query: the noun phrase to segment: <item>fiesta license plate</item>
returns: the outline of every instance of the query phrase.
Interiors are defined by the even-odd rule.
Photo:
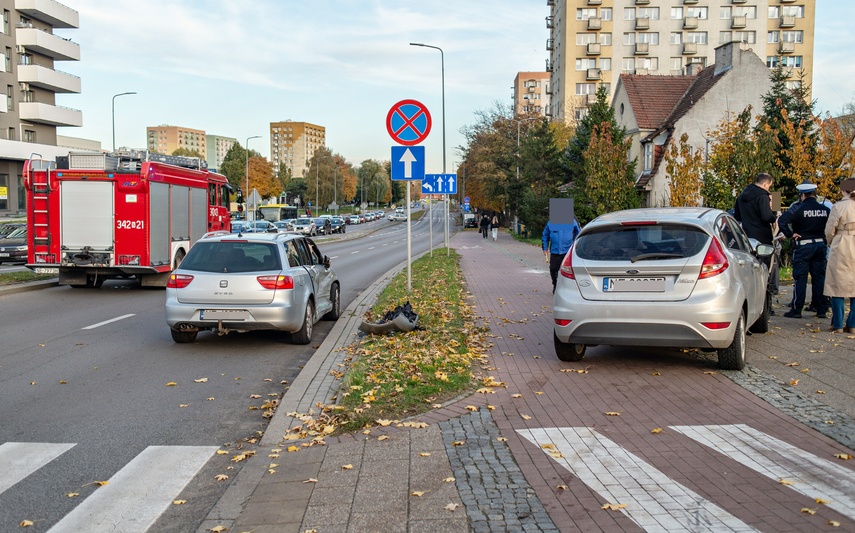
[[[245,310],[225,310],[209,309],[209,310],[200,310],[200,319],[205,320],[245,321],[249,318],[249,313]]]
[[[606,277],[603,281],[603,292],[664,292],[665,288],[665,277]]]

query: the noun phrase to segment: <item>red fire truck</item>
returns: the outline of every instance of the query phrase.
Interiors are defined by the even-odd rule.
[[[34,157],[25,163],[23,175],[27,193],[28,267],[37,272],[58,272],[59,283],[79,287],[100,287],[105,279],[136,277],[142,286],[165,286],[170,272],[180,264],[190,247],[207,231],[230,230],[229,195],[231,189],[225,177],[207,170],[204,161],[197,158],[161,155],[147,152],[128,151],[113,154],[72,151],[54,162]]]

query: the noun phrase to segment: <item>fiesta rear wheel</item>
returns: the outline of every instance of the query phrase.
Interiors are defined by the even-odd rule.
[[[584,357],[586,350],[586,345],[582,344],[574,344],[562,342],[553,331],[555,353],[559,360],[567,362],[578,362]]]
[[[746,338],[745,315],[742,311],[737,322],[733,340],[727,348],[718,350],[718,363],[720,368],[726,370],[743,370],[746,362]]]
[[[765,300],[763,310],[757,320],[749,329],[750,333],[765,333],[769,331],[769,321],[771,314],[772,299],[770,291],[766,291],[765,296]]]
[[[314,305],[312,300],[308,300],[303,323],[300,330],[292,334],[292,343],[295,344],[305,345],[311,342],[313,332],[314,316]]]

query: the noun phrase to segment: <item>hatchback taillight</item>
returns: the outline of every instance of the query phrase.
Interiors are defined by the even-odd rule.
[[[716,238],[712,238],[711,242],[703,261],[698,279],[703,279],[713,277],[722,273],[728,268],[729,264],[727,259],[722,250],[721,246]]]
[[[572,261],[572,253],[573,247],[571,245],[561,265],[560,270],[561,275],[567,278],[575,280],[575,273],[573,272]]]
[[[270,275],[268,276],[258,276],[257,279],[260,285],[266,289],[294,289],[294,281],[291,276],[281,275]]]
[[[167,283],[167,288],[173,288],[177,289],[184,288],[189,285],[194,278],[192,275],[178,274],[171,274]]]

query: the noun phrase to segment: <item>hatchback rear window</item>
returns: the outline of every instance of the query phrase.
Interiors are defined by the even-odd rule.
[[[220,241],[215,242],[200,242],[194,245],[180,266],[182,270],[205,272],[237,273],[273,270],[281,270],[281,262],[275,243]]]
[[[575,244],[576,254],[580,258],[590,260],[619,261],[648,260],[691,257],[702,251],[709,238],[707,234],[700,229],[690,226],[658,225],[616,226],[605,227],[579,236]]]

